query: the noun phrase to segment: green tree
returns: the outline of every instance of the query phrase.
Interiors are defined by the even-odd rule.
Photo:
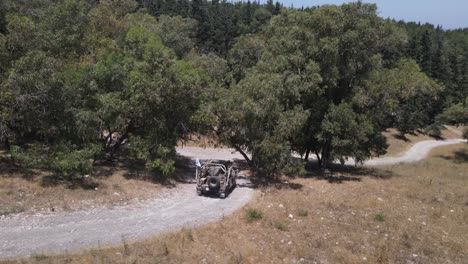
[[[229,53],[228,61],[232,69],[232,73],[234,78],[237,82],[244,78],[248,69],[256,65],[261,58],[263,50],[265,46],[264,40],[260,36],[254,35],[246,35],[238,38]]]
[[[37,138],[43,142],[47,142],[57,138],[61,129],[61,118],[64,111],[63,105],[60,101],[62,93],[61,89],[62,81],[58,72],[60,68],[60,63],[55,59],[48,56],[44,53],[39,51],[33,51],[28,53],[16,62],[12,68],[9,75],[2,86],[2,100],[8,110],[6,115],[7,119],[2,122],[13,132],[10,141],[21,144],[25,141]]]
[[[433,113],[433,106],[441,103],[439,95],[443,88],[424,74],[414,60],[403,59],[398,62],[394,68],[384,68],[373,70],[363,86],[357,89],[354,99],[355,103],[372,117],[375,123],[381,128],[385,128],[391,126],[398,128],[403,135],[414,130],[425,127],[431,124],[431,116]]]
[[[290,154],[291,146],[286,140],[296,133],[307,116],[306,112],[299,108],[293,108],[285,111],[279,95],[285,88],[282,84],[280,75],[274,74],[256,74],[247,77],[233,88],[220,90],[218,96],[219,100],[213,105],[211,113],[216,120],[215,131],[219,137],[220,141],[233,147],[241,153],[255,171],[261,174],[271,175],[288,167],[292,162]],[[251,158],[247,154],[251,152]]]
[[[466,97],[464,102],[461,102],[450,107],[446,109],[438,116],[437,117],[437,121],[440,123],[455,125],[462,125],[466,126],[468,123],[468,97]],[[463,132],[463,138],[468,139],[468,128],[465,128]]]
[[[42,30],[43,38],[45,39],[44,48],[50,50],[59,56],[63,56],[66,54],[80,54],[83,50],[81,39],[84,37],[84,29],[87,22],[87,9],[89,8],[86,2],[81,0],[65,0],[51,5],[46,12],[40,24]]]
[[[156,32],[162,39],[165,45],[166,45],[175,51],[179,58],[185,57],[195,46],[195,33],[197,29],[197,21],[193,19],[189,18],[183,18],[179,16],[171,17],[164,15],[159,18]]]
[[[36,26],[34,22],[28,17],[15,14],[7,15],[7,29],[8,33],[5,38],[7,38],[6,43],[8,51],[12,59],[18,59],[29,51],[38,46],[36,42],[38,39]]]
[[[353,157],[355,162],[361,163],[374,155],[379,155],[384,154],[387,146],[385,138],[367,115],[359,114],[352,108],[351,104],[345,103],[336,106],[332,104],[321,125],[321,130],[317,137],[318,141],[322,146],[321,155],[317,156],[320,166],[327,167],[327,163],[337,159],[343,162],[349,157]]]

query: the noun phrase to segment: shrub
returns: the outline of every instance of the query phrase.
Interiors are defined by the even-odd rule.
[[[292,150],[290,146],[282,142],[279,143],[273,140],[267,139],[256,145],[252,151],[253,155],[252,162],[253,160],[253,168],[258,175],[269,177],[276,176],[280,173],[290,176],[300,176],[305,174],[304,164],[299,160],[295,159],[290,155]]]
[[[432,137],[438,138],[441,137],[442,133],[441,130],[441,126],[438,124],[433,124],[425,128],[424,132],[428,135]]]
[[[93,159],[95,152],[93,148],[89,148],[79,149],[73,146],[62,145],[54,150],[48,162],[48,166],[56,175],[64,177],[70,179],[73,175],[78,173],[82,175],[91,173],[93,169]]]
[[[27,168],[41,168],[46,166],[48,155],[47,151],[39,144],[31,144],[26,147],[14,146],[11,147],[10,152],[13,161],[19,163],[23,166]]]
[[[247,222],[253,222],[259,220],[263,218],[263,214],[262,212],[258,210],[253,208],[248,208],[246,212],[246,218]]]

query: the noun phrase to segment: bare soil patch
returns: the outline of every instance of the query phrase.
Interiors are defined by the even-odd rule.
[[[100,165],[94,174],[87,178],[70,181],[59,181],[47,171],[22,169],[13,165],[4,159],[0,161],[1,168],[0,173],[0,216],[21,213],[25,213],[71,211],[106,206],[123,205],[135,200],[142,200],[156,197],[164,185],[152,179],[147,175],[120,165]]]

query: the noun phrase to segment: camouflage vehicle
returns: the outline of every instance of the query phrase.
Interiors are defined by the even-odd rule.
[[[236,182],[237,178],[238,170],[231,161],[209,161],[204,163],[200,163],[197,159],[197,165],[195,178],[196,180],[196,186],[197,194],[201,195],[209,193],[219,195],[220,198],[226,198],[227,194],[234,188],[236,187]]]

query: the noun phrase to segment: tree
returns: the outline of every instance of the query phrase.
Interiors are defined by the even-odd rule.
[[[370,77],[365,82],[362,87],[358,88],[354,100],[356,104],[371,116],[375,123],[381,128],[385,128],[391,126],[398,128],[403,135],[417,129],[429,126],[432,122],[431,116],[433,116],[434,106],[440,103],[439,95],[443,88],[423,73],[415,61],[406,59],[401,59],[394,68],[387,68],[376,69],[370,73]]]
[[[230,50],[228,58],[229,63],[232,70],[232,74],[236,82],[237,82],[244,78],[248,69],[256,65],[261,58],[263,50],[265,45],[264,40],[260,36],[254,35],[246,35],[238,38],[233,46]]]
[[[222,143],[230,145],[242,154],[254,171],[263,175],[273,175],[279,171],[286,169],[292,162],[290,154],[291,147],[287,139],[294,135],[307,116],[306,112],[302,111],[299,107],[285,110],[281,100],[278,95],[287,88],[282,85],[280,74],[256,74],[247,77],[233,88],[220,90],[218,96],[219,100],[213,104],[211,113],[217,122],[213,128]],[[246,154],[251,152],[251,158]]]
[[[465,101],[454,105],[446,109],[443,113],[438,116],[438,118],[441,122],[452,125],[464,125],[468,124],[468,98],[465,98]]]
[[[356,163],[361,163],[374,155],[383,155],[387,146],[385,138],[369,117],[363,114],[358,114],[349,103],[342,103],[338,105],[332,104],[323,121],[321,125],[321,130],[317,137],[322,147],[321,155],[316,155],[320,166],[327,167],[327,163],[339,159],[342,163],[349,157],[353,157]]]
[[[84,47],[81,46],[82,42],[80,41],[84,35],[84,29],[87,22],[86,10],[88,7],[86,1],[76,0],[67,0],[50,5],[40,25],[44,35],[42,36],[46,41],[46,49],[50,50],[59,56],[63,56],[66,54],[78,54],[83,52]]]
[[[6,21],[7,8],[6,4],[3,0],[1,3],[0,1],[0,34],[4,34],[7,33],[7,19]]]
[[[8,31],[6,43],[8,51],[12,59],[18,59],[29,51],[36,47],[35,41],[38,40],[37,36],[37,32],[35,23],[28,17],[14,14],[7,16],[7,31]]]
[[[334,160],[352,158],[359,163],[372,156],[383,154],[386,146],[385,140],[380,133],[387,126],[383,121],[385,114],[374,118],[374,112],[380,105],[375,106],[359,104],[355,97],[363,87],[369,87],[384,95],[387,88],[378,84],[385,81],[384,71],[390,71],[389,67],[404,68],[396,71],[400,73],[417,74],[414,78],[408,80],[423,93],[433,95],[432,90],[438,91],[438,86],[427,78],[414,63],[398,62],[398,50],[406,39],[395,25],[381,19],[376,15],[376,6],[358,3],[338,7],[330,6],[304,11],[284,11],[278,16],[272,18],[270,25],[263,30],[262,37],[265,41],[265,46],[262,50],[261,58],[232,91],[233,101],[219,97],[221,104],[229,112],[223,112],[220,107],[215,107],[214,115],[217,131],[225,142],[245,154],[251,151],[252,157],[249,164],[261,171],[264,166],[279,169],[286,152],[275,152],[276,157],[268,154],[269,159],[279,162],[275,165],[255,161],[260,153],[264,154],[265,147],[269,146],[273,149],[294,150],[308,157],[312,151],[324,166]],[[281,117],[289,117],[289,126],[286,130],[283,125],[285,121]],[[402,76],[395,76],[397,84],[404,83]],[[403,103],[398,96],[395,104]],[[229,113],[240,113],[230,118]],[[377,80],[369,81],[370,76]],[[418,106],[422,109],[427,106]],[[250,91],[255,87],[255,92]],[[230,97],[229,93],[224,97]]]
[[[60,119],[64,111],[63,104],[60,103],[62,82],[58,73],[61,64],[56,60],[39,51],[33,51],[28,53],[20,59],[16,61],[8,77],[2,87],[3,102],[9,111],[6,115],[5,125],[12,133],[13,137],[8,140],[22,145],[25,141],[35,137],[41,139],[41,141],[46,142],[53,140],[57,137],[61,130]]]
[[[421,47],[422,45],[421,53],[422,51],[421,60],[420,62],[422,70],[428,74],[428,76],[432,76],[432,70],[433,64],[432,60],[433,56],[433,49],[432,36],[429,30],[426,30],[423,35],[421,41]]]
[[[466,126],[468,123],[468,97],[466,97],[464,102],[461,102],[450,107],[444,110],[445,111],[438,116],[437,117],[437,121],[440,123],[455,125],[462,125]],[[468,139],[468,128],[465,128],[462,135],[464,139]]]
[[[215,89],[229,86],[231,82],[230,69],[229,69],[227,61],[223,59],[212,53],[205,55],[204,54],[200,55],[193,52],[188,55],[186,59],[190,64],[199,69],[203,69],[207,75],[211,78],[211,82],[215,85]]]
[[[156,32],[162,39],[165,45],[166,45],[175,51],[179,58],[185,57],[195,46],[195,33],[197,30],[197,21],[193,19],[189,18],[183,18],[179,16],[171,17],[164,15],[159,18]]]

